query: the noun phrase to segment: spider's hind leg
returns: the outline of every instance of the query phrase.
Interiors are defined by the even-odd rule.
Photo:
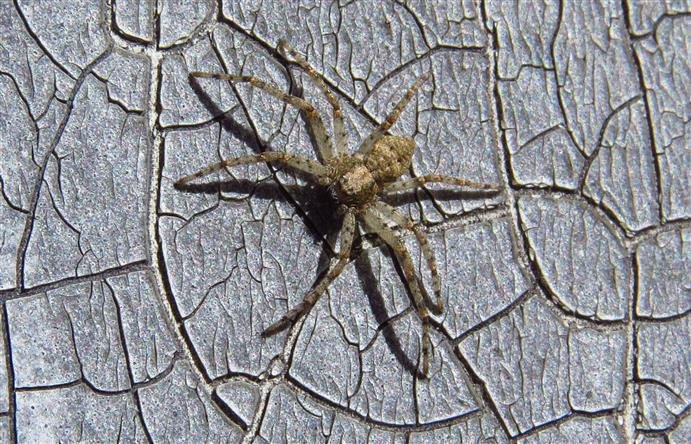
[[[437,262],[426,235],[411,219],[402,215],[392,206],[382,201],[377,201],[374,206],[381,214],[394,222],[401,227],[414,233],[424,256],[431,274],[432,280],[432,285],[436,301],[432,301],[424,291],[424,288],[420,287],[421,293],[426,305],[433,314],[440,315],[444,312],[444,303],[441,296],[441,280],[439,276]]]
[[[333,94],[328,88],[322,75],[318,72],[291,46],[282,38],[279,42],[279,51],[283,52],[284,56],[289,55],[310,77],[314,81],[324,94],[332,109],[332,114],[334,131],[335,149],[334,155],[342,154],[345,150],[347,145],[347,138],[343,118],[343,114],[339,102]]]
[[[319,152],[326,161],[333,157],[333,147],[323,122],[318,112],[314,106],[302,98],[285,93],[275,86],[252,76],[233,75],[222,73],[213,73],[194,71],[189,73],[189,77],[202,78],[209,78],[234,82],[248,83],[254,87],[262,90],[278,99],[299,109],[304,112],[314,135]]]
[[[255,155],[249,155],[231,158],[211,165],[189,175],[183,177],[176,182],[174,186],[181,187],[186,185],[194,180],[208,175],[227,167],[264,162],[275,162],[308,174],[314,177],[319,181],[326,183],[328,182],[329,172],[328,168],[314,161],[298,156],[286,153],[276,152],[265,152]]]
[[[422,363],[418,374],[422,379],[427,378],[429,370],[431,350],[431,343],[429,330],[430,318],[429,310],[422,292],[418,283],[414,269],[414,265],[409,253],[399,235],[389,228],[378,214],[370,210],[364,213],[363,218],[367,227],[380,237],[393,251],[400,263],[412,297],[412,304],[416,311],[421,321],[422,327]]]
[[[341,232],[340,250],[337,262],[318,283],[305,297],[303,301],[288,311],[282,318],[265,329],[262,333],[262,337],[269,337],[278,333],[289,327],[310,310],[315,304],[319,298],[328,287],[341,273],[349,259],[353,241],[355,236],[356,226],[356,222],[354,214],[349,210],[345,216]]]
[[[423,83],[431,77],[431,72],[425,72],[414,82],[404,95],[394,107],[390,114],[386,118],[378,127],[374,129],[370,135],[364,139],[360,146],[358,151],[363,154],[368,153],[376,142],[383,137],[386,133],[396,122],[405,108]]]

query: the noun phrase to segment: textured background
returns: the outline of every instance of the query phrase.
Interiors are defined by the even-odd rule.
[[[691,435],[690,310],[691,306],[690,93],[691,2],[681,0],[550,2],[448,1],[341,1],[285,6],[283,1],[254,2],[0,0],[0,322],[0,432],[3,441],[308,442],[684,442]],[[332,257],[338,221],[325,194],[267,165],[239,168],[217,175],[191,193],[171,187],[179,177],[220,158],[270,149],[315,156],[302,116],[263,93],[217,81],[187,82],[191,70],[253,74],[325,106],[315,87],[274,51],[283,36],[323,74],[344,105],[351,149],[381,120],[414,77],[431,68],[433,75],[392,131],[414,137],[418,145],[411,174],[440,173],[502,184],[506,192],[495,198],[439,198],[424,189],[393,202],[427,228],[440,265],[447,311],[434,321],[431,379],[417,382],[409,371],[417,362],[420,327],[393,259],[375,238],[364,237],[359,254],[304,321],[287,333],[262,341],[260,332],[302,298]]]

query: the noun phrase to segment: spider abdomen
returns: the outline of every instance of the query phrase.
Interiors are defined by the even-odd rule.
[[[365,164],[368,170],[373,172],[375,181],[381,185],[391,182],[397,179],[406,172],[410,168],[412,160],[412,156],[415,149],[415,142],[409,138],[398,136],[384,136],[374,144],[371,150],[365,157]]]

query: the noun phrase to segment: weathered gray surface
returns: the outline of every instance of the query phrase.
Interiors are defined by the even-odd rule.
[[[496,1],[308,3],[288,7],[286,2],[246,2],[6,0],[0,3],[0,317],[0,441],[249,442],[687,442],[690,431],[691,189],[691,2],[658,0],[608,2]],[[443,281],[446,312],[435,319],[430,380],[414,379],[421,329],[392,256],[371,239],[302,323],[266,341],[259,333],[302,299],[329,261],[338,221],[325,196],[289,174],[263,165],[237,168],[211,179],[212,185],[190,193],[172,188],[174,180],[218,159],[269,149],[316,156],[301,114],[261,92],[216,81],[188,82],[192,70],[253,74],[328,108],[313,84],[281,58],[274,48],[282,36],[308,58],[343,103],[351,150],[386,115],[406,87],[426,69],[434,74],[392,130],[418,142],[412,174],[439,173],[502,184],[506,192],[491,198],[445,199],[423,191],[392,201],[428,229]],[[406,240],[417,261],[420,249],[410,237]]]

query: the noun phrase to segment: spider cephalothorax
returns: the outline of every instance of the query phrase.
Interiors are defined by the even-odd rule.
[[[331,182],[330,187],[337,201],[341,204],[351,207],[355,207],[362,206],[372,201],[376,196],[379,191],[379,187],[371,171],[367,166],[362,156],[353,156],[345,154],[334,159],[329,166],[333,169],[330,175]]]
[[[422,359],[419,376],[427,377],[431,344],[429,337],[429,312],[442,313],[441,284],[434,255],[422,230],[410,219],[397,212],[393,207],[381,200],[383,195],[416,188],[428,183],[442,183],[492,192],[499,191],[498,187],[459,178],[437,175],[429,175],[399,180],[410,168],[416,143],[410,138],[386,134],[423,83],[432,75],[428,72],[422,74],[407,91],[384,121],[363,141],[355,154],[346,153],[347,143],[342,111],[339,103],[322,78],[305,60],[284,41],[279,41],[279,51],[287,60],[290,56],[311,78],[325,95],[332,109],[334,144],[328,135],[323,122],[315,107],[302,98],[284,93],[276,87],[254,77],[216,73],[192,72],[189,77],[211,78],[248,83],[299,109],[304,112],[323,162],[319,162],[286,153],[268,152],[227,159],[182,178],[175,185],[182,186],[193,180],[224,168],[245,164],[264,162],[274,162],[304,173],[320,184],[330,188],[344,213],[338,260],[305,297],[301,303],[291,309],[281,318],[263,331],[262,336],[271,336],[289,327],[312,307],[331,282],[336,279],[350,259],[351,249],[359,221],[369,231],[379,236],[392,250],[399,262],[411,294],[411,301],[422,322]],[[388,226],[391,222],[413,233],[420,245],[431,274],[435,301],[429,299],[420,285],[413,261],[398,232]]]
[[[395,180],[410,169],[415,144],[412,139],[398,136],[384,136],[376,142],[367,154],[343,154],[329,162],[327,166],[332,169],[330,176],[334,193],[338,202],[351,207],[365,207],[374,201],[382,188]]]

